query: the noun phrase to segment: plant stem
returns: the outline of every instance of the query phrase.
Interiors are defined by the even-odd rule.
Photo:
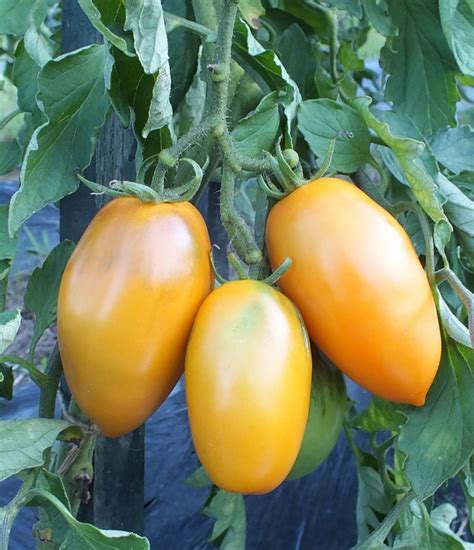
[[[62,373],[62,365],[58,345],[56,344],[49,358],[45,373],[47,377],[47,382],[41,389],[40,396],[39,413],[39,417],[44,418],[54,418],[56,399],[59,384]],[[44,460],[45,468],[49,468],[52,453],[50,448],[45,451],[44,456]]]
[[[329,31],[329,47],[330,67],[330,71],[331,77],[335,85],[339,82],[339,76],[337,66],[337,55],[339,46],[338,41],[338,21],[337,12],[332,9],[326,9],[326,18],[328,23]]]
[[[41,391],[39,410],[39,416],[43,418],[53,418],[55,410],[56,397],[60,379],[62,374],[62,366],[59,352],[58,345],[56,344],[49,358],[45,373],[48,378],[47,382]]]
[[[167,32],[170,32],[176,28],[182,27],[188,29],[202,37],[208,40],[211,40],[214,34],[212,30],[205,26],[195,22],[171,13],[163,11],[166,27]]]

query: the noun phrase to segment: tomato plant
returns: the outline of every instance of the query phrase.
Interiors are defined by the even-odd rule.
[[[113,482],[103,500],[98,489],[109,471],[128,488],[135,451],[136,429],[165,400],[181,374],[187,348],[186,389],[192,435],[202,466],[193,461],[191,483],[208,489],[202,512],[215,520],[210,540],[222,548],[315,546],[315,535],[330,527],[311,505],[301,509],[301,527],[286,530],[270,504],[267,516],[245,523],[253,502],[274,502],[292,490],[305,491],[338,465],[331,453],[325,468],[319,468],[343,430],[340,448],[351,449],[357,471],[357,514],[346,503],[324,506],[337,521],[345,511],[357,525],[357,538],[339,544],[359,548],[468,548],[474,527],[472,397],[474,390],[474,173],[473,86],[474,12],[471,1],[435,0],[123,0],[63,2],[52,0],[0,1],[0,173],[20,182],[8,204],[0,205],[0,479],[17,483],[18,493],[7,501],[0,490],[0,546],[7,548],[15,519],[25,505],[39,509],[33,532],[39,548],[149,548],[151,540],[132,532],[137,524],[100,519],[102,509],[124,509],[128,501]],[[11,263],[24,249],[23,229],[37,211],[60,204],[62,238],[24,283]],[[39,389],[39,418],[7,420],[2,415],[24,377]],[[219,220],[207,213],[210,236],[194,205],[219,185]],[[315,362],[312,389],[301,322],[316,346],[313,358],[326,355],[340,372]],[[446,501],[442,489],[449,480],[464,491],[456,510]],[[229,282],[219,275],[208,251],[225,232],[215,263],[230,266]],[[84,226],[96,214],[82,239],[65,229],[71,222]],[[130,521],[143,515],[142,502],[125,510]],[[282,482],[282,488],[264,497],[244,498],[244,494],[269,491]],[[356,398],[355,382],[369,390],[366,401]],[[173,499],[153,495],[151,502],[164,507]],[[104,447],[110,448],[110,468],[103,468]],[[184,481],[187,473],[175,467],[171,477]],[[51,245],[33,236],[37,252]],[[60,337],[43,351],[49,333]],[[87,507],[94,476],[94,507]],[[326,538],[334,545],[343,528]],[[343,389],[342,372],[347,376],[348,400]],[[289,542],[281,533],[299,533]],[[173,460],[173,444],[163,459]],[[186,547],[177,531],[176,547]],[[110,442],[103,435],[123,436]]]

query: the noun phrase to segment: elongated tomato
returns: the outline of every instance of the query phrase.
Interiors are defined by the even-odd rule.
[[[294,305],[281,293],[259,281],[232,281],[215,290],[205,301],[196,318],[186,354],[185,378],[187,402],[193,442],[203,466],[215,484],[227,491],[260,494],[273,490],[285,479],[295,460],[301,444],[308,416],[311,382],[311,354],[305,329]]]
[[[212,288],[213,279],[209,261],[210,241],[204,221],[199,213],[190,203],[162,204],[143,203],[132,197],[113,200],[97,214],[80,240],[65,270],[60,289],[58,307],[58,332],[60,351],[66,378],[73,395],[81,408],[100,428],[105,435],[112,437],[122,435],[141,425],[166,398],[183,371],[186,344],[197,310]]]
[[[336,178],[324,178],[309,183],[293,192],[274,206],[268,217],[266,239],[271,263],[274,268],[289,255],[293,261],[291,268],[279,281],[281,287],[300,309],[311,337],[338,367],[363,387],[385,399],[422,406],[440,362],[441,342],[436,311],[428,281],[408,236],[396,220],[354,185]]]

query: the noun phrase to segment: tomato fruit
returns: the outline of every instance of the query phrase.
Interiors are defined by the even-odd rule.
[[[189,203],[144,203],[134,197],[114,199],[96,215],[80,240],[65,270],[60,287],[58,306],[58,333],[60,352],[67,381],[73,395],[80,407],[99,427],[104,434],[111,437],[119,436],[140,426],[167,397],[183,371],[186,345],[194,318],[202,302],[212,289],[213,278],[209,260],[210,242],[206,226],[199,212]]]
[[[301,312],[311,338],[336,365],[355,381],[373,393],[385,399],[421,406],[438,368],[441,350],[441,340],[435,305],[427,278],[406,232],[395,219],[353,184],[336,178],[322,178],[302,186],[284,198],[272,208],[267,221],[266,241],[271,264],[275,269],[288,255],[294,262],[279,282],[280,287],[294,302]]]
[[[196,317],[186,353],[185,376],[186,395],[192,436],[195,448],[205,470],[216,485],[230,492],[261,494],[273,490],[284,480],[293,465],[300,448],[308,416],[311,382],[311,351],[304,326],[294,305],[278,291],[259,281],[244,280],[229,282],[218,288],[205,300]]]
[[[287,479],[298,479],[315,471],[328,456],[336,444],[341,430],[347,403],[347,397],[344,380],[340,371],[327,365],[317,356],[317,351],[313,349],[312,355],[313,359],[313,372],[309,413],[303,441],[296,460],[289,474]]]

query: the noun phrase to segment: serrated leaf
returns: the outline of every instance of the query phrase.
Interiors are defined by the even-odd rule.
[[[5,142],[0,142],[0,176],[9,173],[15,169],[19,164],[21,160],[22,151],[20,146],[16,140]]]
[[[439,8],[443,30],[447,40],[455,57],[459,67],[464,74],[474,76],[474,4],[468,0],[439,0]]]
[[[0,447],[0,482],[26,469],[33,468],[43,465],[43,452],[51,447],[61,431],[71,425],[63,420],[43,419],[36,419],[0,421],[0,439],[2,443]]]
[[[320,99],[318,100],[310,100],[302,102],[298,111],[298,127],[313,152],[320,158],[324,158],[332,140],[336,138],[336,144],[332,158],[331,167],[336,170],[347,173],[353,172],[371,159],[369,150],[370,142],[370,136],[365,122],[355,109],[328,99]]]
[[[245,550],[246,530],[246,522],[245,507],[243,495],[228,492],[218,488],[218,492],[214,495],[203,511],[205,515],[216,519],[211,537],[211,542],[222,537],[220,544],[220,548],[226,550]]]
[[[37,0],[2,0],[0,4],[0,34],[10,34],[20,36],[24,35],[30,25],[29,15]],[[40,2],[38,7],[40,8],[37,13],[37,16],[41,22],[46,15],[48,5],[46,0]]]
[[[257,158],[262,157],[265,151],[270,151],[273,147],[278,135],[280,120],[278,110],[278,95],[275,91],[264,97],[255,110],[249,114],[237,124],[232,132],[232,135],[237,152],[251,158]]]
[[[39,97],[47,122],[35,130],[27,149],[21,172],[21,186],[11,199],[9,226],[10,234],[15,234],[19,228],[32,214],[51,202],[56,201],[73,192],[79,186],[75,170],[82,170],[89,164],[93,154],[97,134],[104,123],[109,104],[103,78],[105,50],[104,46],[92,45],[58,57],[47,63],[38,74]]]
[[[71,241],[65,240],[55,247],[48,256],[43,265],[43,266],[34,270],[29,280],[24,299],[26,308],[35,314],[35,326],[30,348],[30,356],[32,357],[37,344],[43,333],[56,319],[56,312],[60,281],[67,263],[74,249],[74,245]]]
[[[437,173],[436,181],[441,191],[446,199],[444,209],[449,219],[455,228],[455,232],[462,247],[470,261],[474,262],[474,201],[470,200],[460,189],[441,173]]]
[[[462,126],[455,128],[445,128],[437,132],[430,141],[431,148],[438,161],[452,172],[457,174],[463,171],[474,171],[474,130],[468,126]]]
[[[367,124],[391,149],[399,163],[404,176],[420,205],[436,224],[435,231],[435,243],[440,253],[444,255],[444,248],[449,240],[452,228],[442,208],[442,199],[437,186],[428,172],[421,158],[425,146],[422,142],[398,135],[392,128],[387,120],[396,115],[389,115],[385,111],[369,110],[371,99],[366,96],[353,99],[352,104],[361,115]]]
[[[7,347],[11,345],[15,338],[19,329],[21,322],[21,317],[20,308],[15,310],[5,311],[0,313],[0,354],[3,354]]]
[[[386,37],[395,36],[398,32],[397,28],[391,21],[387,13],[384,12],[377,2],[377,0],[362,0],[365,12],[370,22],[379,33]]]
[[[155,75],[152,97],[149,108],[148,119],[143,129],[143,137],[147,137],[151,131],[170,125],[173,114],[170,98],[171,90],[171,79],[168,52],[168,42],[161,3],[153,0],[126,0],[126,16],[125,29],[133,32],[136,52],[145,73]]]
[[[424,499],[431,495],[447,480],[456,474],[472,453],[474,446],[474,418],[471,411],[471,401],[474,390],[474,377],[471,368],[474,364],[474,351],[460,346],[452,341],[448,341],[436,378],[428,394],[426,403],[423,408],[406,407],[400,411],[408,417],[407,423],[402,428],[397,445],[398,449],[406,455],[404,471],[418,497]]]
[[[429,136],[440,128],[455,124],[455,104],[458,98],[454,75],[456,64],[442,31],[438,10],[438,2],[434,0],[388,0],[388,11],[393,23],[399,30],[398,35],[392,38],[382,51],[382,64],[389,77],[386,88],[386,99],[393,101],[395,110],[400,112],[410,118],[424,135]]]
[[[78,0],[82,10],[86,15],[93,26],[113,45],[127,55],[134,55],[132,35],[124,30],[125,16],[125,10],[122,0]]]

